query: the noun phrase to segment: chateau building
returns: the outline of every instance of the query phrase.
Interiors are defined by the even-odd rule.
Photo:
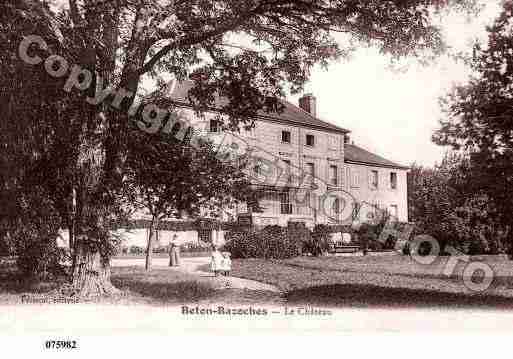
[[[284,111],[278,114],[260,113],[255,120],[255,127],[250,130],[242,130],[238,133],[223,131],[215,119],[216,112],[209,113],[200,118],[191,109],[186,95],[193,83],[189,81],[171,83],[169,90],[169,97],[179,109],[179,117],[183,118],[194,128],[197,135],[207,137],[217,144],[219,153],[232,153],[233,159],[242,154],[250,155],[250,164],[248,170],[252,183],[259,191],[259,211],[254,210],[246,204],[241,204],[231,216],[261,226],[275,224],[285,226],[290,222],[302,222],[311,227],[318,223],[333,224],[347,224],[356,220],[363,221],[377,214],[378,210],[385,210],[399,221],[408,221],[407,194],[407,168],[351,143],[348,130],[317,118],[316,111],[316,98],[310,94],[303,96],[297,106],[284,101]]]

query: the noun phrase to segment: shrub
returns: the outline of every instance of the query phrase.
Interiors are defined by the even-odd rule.
[[[145,248],[133,245],[129,249],[129,253],[133,255],[141,255],[146,253],[146,249]]]
[[[69,249],[60,248],[57,246],[58,228],[58,220],[50,215],[46,216],[43,212],[38,218],[33,217],[30,222],[28,218],[21,220],[13,227],[12,234],[15,255],[17,256],[16,263],[21,275],[25,278],[40,279],[45,279],[52,276],[56,277],[61,276],[66,274],[64,266],[70,259]]]
[[[311,235],[307,240],[303,242],[303,251],[311,254],[314,256],[319,256],[329,251],[331,239],[331,231],[329,226],[320,224],[315,226]]]
[[[233,258],[254,258],[277,259],[282,259],[294,257],[300,255],[301,251],[301,244],[297,237],[288,233],[287,229],[277,226],[269,226],[259,231],[253,230],[227,233],[227,241],[223,250],[231,252]]]
[[[402,248],[402,250],[401,250],[403,255],[410,255],[410,243],[408,242],[406,242]]]
[[[310,232],[305,228],[306,231],[297,230],[296,235],[289,235],[289,229],[277,226],[268,226],[261,231],[261,238],[263,246],[263,258],[283,259],[288,258],[295,257],[301,254],[301,240]]]
[[[256,232],[251,230],[247,231],[231,231],[226,234],[226,241],[224,249],[230,252],[233,258],[257,258],[257,243]]]
[[[14,250],[13,245],[10,240],[8,236],[4,235],[6,236],[0,236],[0,257],[4,257],[13,255],[14,254]]]
[[[312,239],[310,230],[302,223],[297,223],[289,222],[288,228],[286,228],[288,240],[295,244],[297,247],[297,251],[299,255],[303,254],[308,249],[305,247],[305,243],[309,243]]]
[[[375,227],[373,225],[366,223],[364,223],[360,225],[360,226],[356,233],[357,233],[358,242],[361,248],[365,251],[371,247],[369,246],[374,246],[371,242],[376,242],[378,238],[375,231]]]
[[[23,241],[18,241],[18,246],[16,250],[17,258],[17,265],[18,269],[25,278],[46,278],[50,276],[56,277],[61,276],[66,274],[64,269],[63,264],[69,261],[70,257],[68,249],[58,247],[55,238],[41,238],[37,236],[26,236]]]
[[[374,251],[382,251],[382,250],[386,249],[386,246],[382,243],[376,240],[371,240],[368,245],[368,249]]]
[[[4,241],[4,254],[17,255],[16,262],[17,268],[23,278],[28,279],[38,279],[47,277],[51,275],[59,276],[65,273],[63,264],[69,260],[68,250],[58,248],[57,241],[59,229],[63,224],[58,212],[54,206],[54,202],[50,199],[45,190],[35,184],[29,184],[25,187],[15,187],[12,193],[0,193],[0,195],[6,195],[10,199],[0,215],[0,240]]]
[[[157,254],[167,253],[168,251],[168,247],[166,246],[159,246],[152,249],[153,254],[154,253]]]

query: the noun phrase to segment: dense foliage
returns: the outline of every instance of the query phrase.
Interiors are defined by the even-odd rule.
[[[149,229],[147,252],[151,254],[159,224],[162,220],[181,217],[185,214],[189,217],[205,216],[212,217],[221,217],[226,210],[232,209],[237,201],[246,201],[251,198],[252,192],[249,181],[243,171],[243,162],[221,161],[216,154],[215,148],[212,143],[205,141],[197,141],[193,147],[186,136],[182,141],[169,134],[163,133],[147,134],[134,127],[130,133],[129,145],[123,189],[126,198],[130,198],[131,207],[149,215],[152,219]],[[147,255],[146,264],[147,271],[151,268],[151,258]]]
[[[513,1],[502,1],[503,10],[492,26],[488,27],[488,43],[484,45],[475,45],[471,62],[473,74],[467,83],[455,87],[442,101],[445,116],[441,121],[440,129],[435,133],[434,139],[437,144],[452,146],[453,149],[467,153],[464,176],[465,191],[461,192],[456,188],[456,197],[465,194],[457,201],[452,203],[453,195],[447,194],[446,199],[451,200],[451,204],[460,207],[455,213],[455,232],[460,241],[470,242],[471,251],[497,251],[504,247],[509,251],[513,250],[513,197],[510,192],[513,187]]]
[[[279,226],[268,226],[261,230],[255,230],[244,232],[231,232],[227,234],[226,243],[223,250],[231,252],[233,258],[254,258],[277,259],[283,259],[298,256],[301,252],[301,243],[295,238],[287,234],[287,229]]]
[[[64,274],[63,266],[69,258],[69,253],[63,249],[57,247],[57,241],[58,231],[61,225],[60,218],[45,194],[36,187],[31,190],[25,189],[19,203],[12,207],[16,212],[3,218],[0,228],[0,235],[9,245],[9,255],[15,255],[17,259],[17,266],[24,278],[41,278],[50,275],[60,275]]]
[[[303,239],[303,252],[310,253],[314,256],[319,256],[323,254],[327,253],[330,248],[331,242],[331,231],[329,226],[320,224],[315,226],[309,236],[308,235],[304,241]]]
[[[426,168],[414,166],[409,176],[409,190],[410,218],[415,224],[415,234],[429,234],[437,240],[443,253],[446,246],[449,245],[465,253],[472,254],[492,254],[503,252],[507,247],[506,234],[498,212],[493,200],[488,197],[485,192],[475,190],[471,184],[475,179],[470,157],[459,154],[451,154],[446,156],[442,162],[433,168]]]

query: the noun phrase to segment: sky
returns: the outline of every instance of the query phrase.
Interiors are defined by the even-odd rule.
[[[421,165],[430,166],[440,161],[447,149],[436,145],[431,140],[432,133],[438,128],[438,121],[443,115],[440,110],[438,102],[439,97],[447,93],[454,84],[464,82],[470,73],[467,67],[445,56],[429,66],[423,66],[411,61],[406,70],[399,72],[389,69],[390,60],[373,48],[360,48],[349,61],[332,64],[327,70],[315,69],[305,90],[314,94],[317,99],[317,111],[318,117],[352,131],[351,139],[357,145],[403,165],[409,165],[415,162]],[[453,13],[441,19],[443,32],[448,44],[457,51],[470,51],[472,40],[486,41],[486,25],[491,23],[501,10],[497,1],[489,0],[480,15],[471,19]],[[299,95],[290,98],[291,102],[297,103]]]

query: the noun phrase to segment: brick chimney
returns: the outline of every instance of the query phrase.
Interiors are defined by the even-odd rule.
[[[312,94],[310,93],[305,95],[299,99],[299,107],[313,116],[316,117],[316,97]]]

